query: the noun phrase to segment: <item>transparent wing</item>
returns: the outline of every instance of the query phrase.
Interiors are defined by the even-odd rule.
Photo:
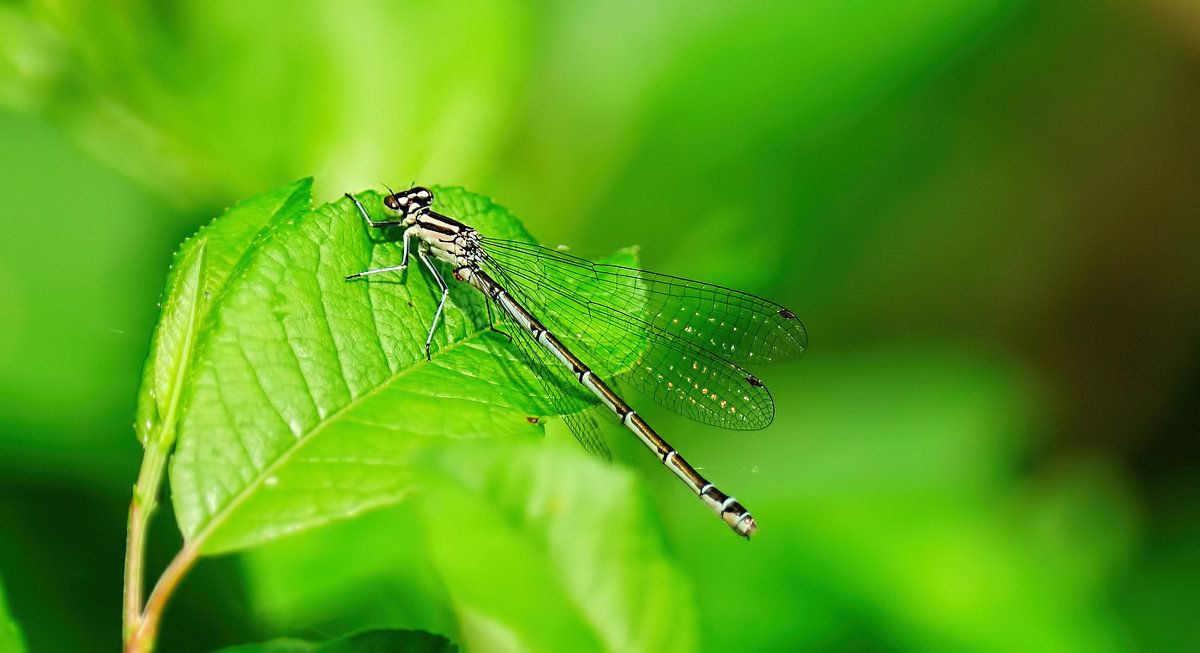
[[[676,412],[697,421],[733,429],[760,429],[770,424],[775,413],[772,399],[764,384],[724,353],[744,352],[739,358],[770,361],[803,352],[805,338],[802,324],[788,310],[761,298],[713,285],[617,266],[597,264],[556,251],[522,243],[484,240],[489,259],[482,264],[569,347],[584,353],[585,361],[603,376],[616,377]]]
[[[771,362],[798,356],[807,348],[807,335],[803,324],[791,311],[776,303],[747,293],[703,282],[626,267],[596,263],[562,252],[527,243],[484,238],[482,244],[485,252],[520,283],[559,291],[559,295],[568,290],[583,297],[602,298],[607,307],[631,315],[669,334],[688,341],[733,363]],[[552,307],[556,298],[548,298],[547,304]]]
[[[504,332],[510,335],[512,342],[541,383],[551,404],[586,451],[606,461],[611,461],[611,454],[590,411],[578,408],[579,400],[573,405],[565,393],[580,394],[583,402],[594,403],[596,399],[582,387],[573,376],[506,313],[498,309]]]

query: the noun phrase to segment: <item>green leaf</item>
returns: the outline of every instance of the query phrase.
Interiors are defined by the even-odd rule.
[[[496,648],[498,642],[510,643],[513,650],[685,651],[695,649],[695,621],[690,587],[664,548],[660,521],[635,475],[581,455],[574,446],[519,446],[502,448],[486,443],[468,443],[463,446],[430,451],[423,464],[425,491],[420,502],[430,555],[460,618],[466,649]]]
[[[454,653],[459,650],[446,638],[421,631],[385,630],[376,630],[356,633],[346,637],[324,642],[315,642],[307,640],[291,638],[280,638],[260,643],[221,648],[217,653],[383,653],[402,651],[406,653]]]
[[[7,606],[5,599],[3,583],[0,581],[0,651],[7,653],[19,653],[26,650],[21,632],[17,624],[8,613]]]
[[[489,330],[485,297],[456,283],[435,335],[432,361],[425,361],[424,340],[441,293],[417,260],[409,271],[346,282],[345,275],[401,262],[400,230],[381,235],[369,229],[348,198],[312,210],[301,200],[261,207],[259,220],[268,224],[229,271],[201,325],[191,377],[184,391],[177,451],[171,466],[173,501],[184,538],[204,555],[234,550],[402,500],[413,487],[411,460],[422,448],[453,438],[536,436],[542,432],[525,418],[554,414],[541,389],[503,335]],[[503,208],[458,188],[435,188],[437,208],[494,237],[530,241],[530,237]],[[368,211],[379,216],[380,196],[368,192],[359,197]]]

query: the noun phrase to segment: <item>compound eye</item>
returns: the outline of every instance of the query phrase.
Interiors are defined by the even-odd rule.
[[[384,197],[383,203],[386,208],[392,211],[400,211],[401,204],[399,198],[394,194]]]

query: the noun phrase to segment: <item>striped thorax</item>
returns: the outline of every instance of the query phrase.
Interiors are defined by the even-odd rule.
[[[414,237],[429,247],[429,251],[439,260],[451,265],[456,269],[478,265],[483,254],[479,247],[480,235],[475,229],[454,219],[432,211],[433,194],[428,188],[416,187],[402,193],[394,193],[385,197],[383,203],[385,210],[401,219],[402,225],[406,227],[405,238]]]

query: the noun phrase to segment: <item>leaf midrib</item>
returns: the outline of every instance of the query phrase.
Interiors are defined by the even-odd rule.
[[[172,390],[168,401],[166,414],[160,424],[154,439],[161,448],[166,433],[175,430],[175,418],[185,385],[184,381],[192,370],[191,358],[198,332],[199,319],[205,312],[207,307],[201,305],[205,281],[204,266],[206,262],[208,240],[205,238],[196,244],[200,249],[195,263],[196,273],[195,286],[190,303],[193,307],[188,313],[188,323],[185,339],[181,349],[179,361],[172,380]]]

